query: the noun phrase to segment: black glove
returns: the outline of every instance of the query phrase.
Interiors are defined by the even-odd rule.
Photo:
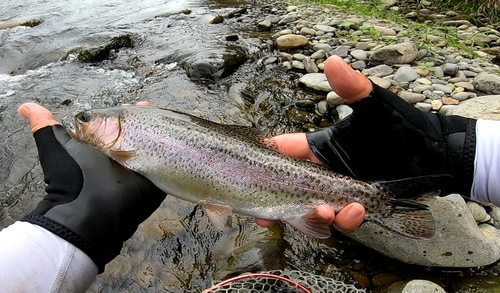
[[[76,246],[89,256],[99,268],[99,274],[103,271],[105,265],[119,254],[124,241],[131,237],[137,229],[138,225],[151,215],[165,199],[166,195],[145,178],[123,167],[105,155],[90,146],[71,138],[61,125],[44,127],[35,132],[34,136],[38,149],[40,161],[44,174],[44,180],[47,184],[46,190],[47,194],[34,210],[21,220],[41,226]]]
[[[454,178],[447,191],[469,196],[473,179],[475,148],[475,128],[476,120],[457,116],[446,116],[434,113],[424,113],[389,91],[373,84],[373,90],[368,97],[352,104],[353,113],[341,122],[329,128],[307,134],[308,142],[314,154],[326,165],[334,171],[367,181],[380,180],[389,180],[435,174],[451,174]]]

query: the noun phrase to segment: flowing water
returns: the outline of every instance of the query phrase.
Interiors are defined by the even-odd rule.
[[[322,118],[293,108],[293,96],[304,93],[296,85],[294,73],[282,74],[261,61],[275,52],[265,49],[268,36],[254,31],[256,19],[241,17],[227,17],[222,24],[208,24],[217,15],[224,15],[248,7],[258,12],[259,4],[235,0],[227,1],[192,1],[148,0],[142,1],[48,0],[14,1],[0,0],[0,23],[21,23],[32,19],[36,26],[14,26],[8,29],[0,29],[0,139],[3,143],[0,149],[0,228],[7,226],[33,209],[44,194],[43,176],[37,157],[35,145],[25,121],[17,115],[17,107],[24,102],[34,101],[52,110],[60,121],[69,124],[74,114],[83,109],[102,107],[147,100],[153,104],[179,110],[220,122],[253,125],[271,134],[299,130],[301,125],[296,123],[318,122]],[[121,254],[106,267],[106,271],[96,279],[89,292],[199,292],[217,279],[247,271],[278,269],[297,269],[358,282],[362,286],[370,283],[371,277],[384,273],[401,279],[423,277],[445,284],[451,280],[470,274],[463,270],[448,271],[434,270],[401,264],[386,258],[338,234],[326,241],[315,241],[280,225],[267,230],[255,225],[253,219],[234,215],[233,228],[221,231],[211,225],[201,209],[194,205],[168,196],[162,205],[125,244]],[[184,66],[189,59],[216,57],[229,44],[225,37],[239,36],[238,44],[249,52],[247,61],[232,74],[209,79],[188,77]]]

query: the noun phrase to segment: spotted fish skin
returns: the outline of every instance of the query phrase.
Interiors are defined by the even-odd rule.
[[[350,203],[357,202],[366,208],[366,220],[374,221],[392,230],[412,238],[430,238],[434,233],[434,219],[427,208],[437,193],[437,188],[446,177],[440,175],[405,179],[396,181],[368,183],[335,173],[320,165],[284,155],[269,146],[269,140],[265,141],[255,128],[220,124],[175,111],[143,106],[126,106],[112,108],[91,110],[78,114],[75,118],[75,131],[73,136],[96,147],[126,167],[146,177],[165,192],[179,198],[203,205],[212,220],[219,225],[227,223],[227,213],[234,212],[264,219],[286,221],[299,230],[315,238],[326,238],[331,234],[328,225],[315,218],[313,212],[318,205],[328,204],[337,212]],[[398,191],[405,195],[405,199],[398,199]]]

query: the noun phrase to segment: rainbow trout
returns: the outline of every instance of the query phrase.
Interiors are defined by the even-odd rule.
[[[428,206],[439,192],[437,187],[443,185],[444,175],[428,176],[392,181],[368,183],[335,173],[320,165],[288,156],[276,151],[268,140],[264,140],[257,130],[249,127],[219,124],[179,112],[146,106],[125,106],[112,108],[90,110],[79,113],[75,118],[74,137],[97,148],[124,166],[146,177],[166,193],[201,205],[213,223],[218,226],[229,225],[230,213],[234,212],[264,219],[285,221],[297,229],[315,238],[326,238],[330,236],[330,227],[313,213],[316,207],[327,203],[337,212],[350,203],[357,202],[366,207],[366,220],[373,221],[393,231],[412,238],[431,238],[434,234],[434,220]]]

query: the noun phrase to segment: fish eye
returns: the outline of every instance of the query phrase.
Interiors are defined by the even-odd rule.
[[[86,112],[80,112],[80,113],[76,115],[76,118],[82,122],[90,122],[91,120],[92,115],[90,113]]]

